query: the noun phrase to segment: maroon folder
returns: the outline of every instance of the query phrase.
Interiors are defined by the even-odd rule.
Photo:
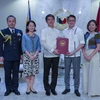
[[[68,38],[63,38],[59,37],[61,38],[57,38],[56,47],[56,49],[58,49],[61,55],[62,54],[66,54],[68,51],[68,45],[69,41]]]

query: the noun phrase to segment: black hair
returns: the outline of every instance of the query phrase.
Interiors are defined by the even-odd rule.
[[[26,24],[26,33],[30,32],[29,31],[29,29],[27,28],[30,23],[33,23],[36,29],[36,23],[33,21],[28,21]],[[36,31],[35,29],[34,32]]]
[[[96,20],[92,20],[94,19],[90,20],[87,24],[87,30],[90,31],[89,28],[90,23],[93,22],[95,23],[96,27],[95,32],[97,32],[97,24]]]
[[[75,15],[69,15],[67,18],[67,22],[71,16],[72,17],[76,20],[76,19]]]
[[[9,18],[12,17],[15,19],[16,22],[16,17],[12,15],[9,15],[7,18],[7,22]]]
[[[46,22],[48,19],[48,17],[52,17],[55,21],[55,19],[54,15],[50,14],[48,14],[45,18]]]

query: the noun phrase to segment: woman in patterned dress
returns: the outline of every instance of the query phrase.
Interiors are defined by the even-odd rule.
[[[100,47],[100,35],[97,31],[97,24],[95,20],[90,20],[87,25],[88,32],[85,35],[85,42],[86,42],[85,46],[83,50],[83,54],[85,59],[84,58],[83,69],[83,87],[84,93],[87,93],[89,97],[90,96],[95,96],[99,95],[100,97],[100,59],[98,51],[99,51]]]
[[[30,94],[30,92],[32,92],[36,94],[38,93],[34,90],[34,89],[33,87],[35,78],[35,74],[38,74],[39,72],[39,61],[38,54],[41,50],[41,46],[39,36],[34,33],[36,30],[35,31],[36,25],[34,21],[29,21],[26,26],[26,32],[23,36],[22,38],[22,42],[23,58],[23,62],[24,72],[26,80],[27,86],[26,94]]]

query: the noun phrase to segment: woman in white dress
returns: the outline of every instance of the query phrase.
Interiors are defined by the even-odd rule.
[[[87,93],[89,97],[90,96],[100,96],[100,62],[98,50],[100,49],[100,34],[98,33],[97,32],[97,24],[95,20],[90,20],[87,25],[88,32],[85,35],[85,44],[86,42],[85,46],[82,51],[84,56],[83,71],[83,87],[84,93]]]

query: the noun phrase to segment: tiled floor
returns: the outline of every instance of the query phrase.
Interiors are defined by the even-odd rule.
[[[18,100],[28,100],[26,99],[31,100],[100,100],[100,97],[89,97],[85,94],[84,94],[82,90],[82,86],[81,84],[80,87],[81,97],[76,97],[76,95],[72,92],[74,91],[73,84],[73,79],[71,74],[71,92],[65,95],[62,95],[61,93],[64,89],[64,69],[62,70],[63,69],[59,69],[59,73],[57,86],[56,91],[59,93],[57,94],[59,95],[55,96],[51,94],[51,96],[47,97],[45,94],[44,88],[43,87],[43,83],[42,78],[43,80],[42,76],[43,78],[43,73],[42,69],[40,72],[36,77],[35,84],[34,86],[35,90],[39,93],[37,94],[33,94],[31,93],[30,95],[26,95],[25,93],[26,89],[26,85],[24,77],[24,74],[23,77],[19,79],[19,90],[21,93],[21,95],[20,96],[16,96],[16,95],[12,93],[8,96],[7,97],[3,96],[5,91],[4,78],[4,70],[2,69],[0,69],[0,76],[2,79],[1,83],[0,84],[0,100],[15,100],[13,99]],[[81,83],[82,85],[82,80],[81,79]]]

